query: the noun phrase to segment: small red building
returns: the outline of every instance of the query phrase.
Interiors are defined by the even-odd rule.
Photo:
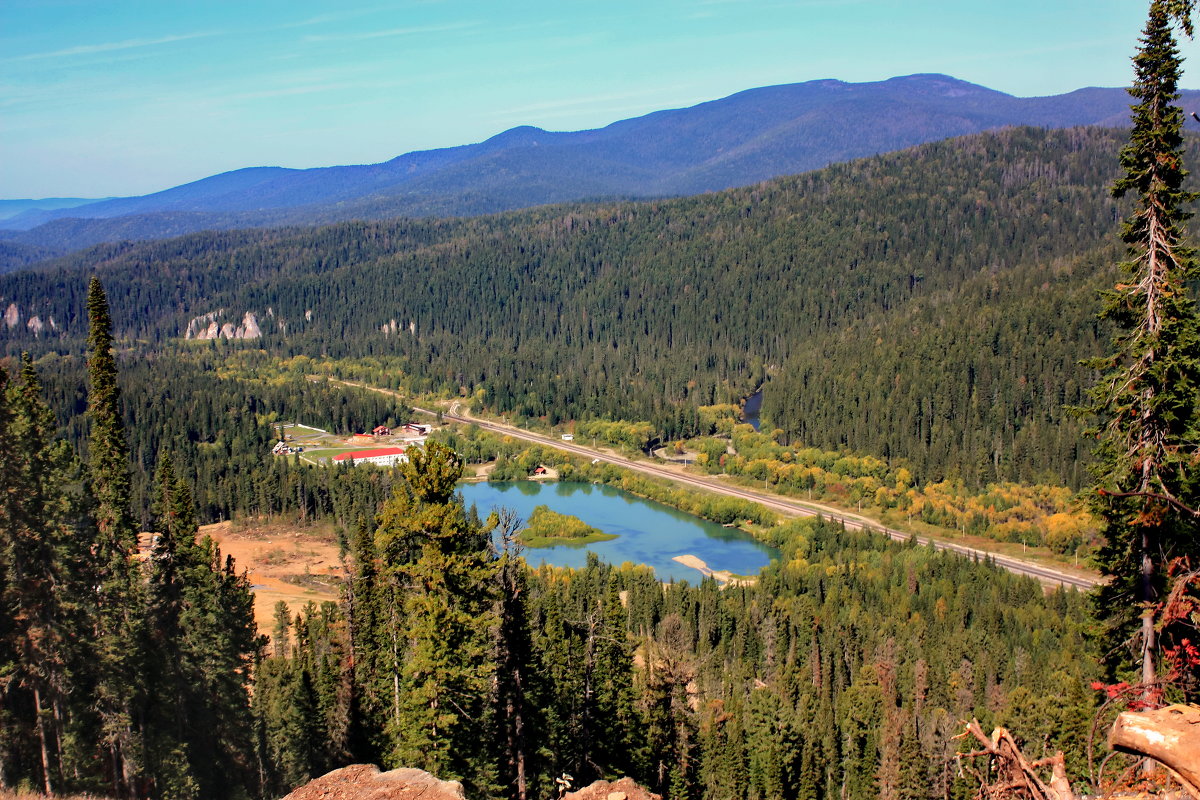
[[[391,430],[385,425],[380,425],[373,429],[372,434],[374,436],[387,436],[391,435]]]

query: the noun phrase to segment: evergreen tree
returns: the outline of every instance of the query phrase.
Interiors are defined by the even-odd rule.
[[[0,427],[5,429],[0,480],[0,599],[8,626],[0,626],[0,663],[8,659],[6,686],[6,727],[19,738],[23,731],[35,738],[40,786],[47,792],[63,787],[63,774],[77,772],[84,758],[79,749],[86,712],[87,682],[79,667],[84,663],[86,594],[82,562],[87,552],[78,521],[79,504],[70,491],[73,460],[66,444],[55,440],[55,420],[43,397],[43,386],[27,353],[22,358],[18,380],[5,391],[1,390]]]
[[[388,727],[389,747],[383,758],[390,765],[419,767],[443,777],[456,777],[482,793],[490,793],[495,780],[492,757],[482,745],[489,743],[489,697],[495,670],[491,641],[495,615],[491,590],[496,567],[487,532],[453,495],[462,473],[462,459],[443,445],[431,441],[423,448],[410,449],[410,460],[400,468],[406,482],[382,510],[374,544],[381,559],[380,576],[392,592],[391,613],[381,614],[380,623],[386,629],[378,639],[391,642],[394,704]]]
[[[198,796],[199,789],[191,768],[187,731],[192,723],[189,704],[185,700],[192,691],[191,676],[185,673],[186,663],[182,645],[185,581],[195,559],[195,524],[188,501],[180,496],[179,485],[169,454],[160,459],[156,508],[158,521],[151,557],[147,606],[148,612],[147,694],[150,699],[147,723],[146,771],[157,796],[189,800]]]
[[[7,542],[13,538],[12,525],[16,501],[20,494],[17,483],[15,451],[11,444],[10,433],[13,417],[8,389],[9,375],[6,368],[0,368],[0,541]],[[0,549],[0,643],[0,676],[7,678],[15,674],[17,669],[17,647],[13,612],[7,600],[11,597],[11,570],[8,547],[5,543]],[[16,715],[12,706],[14,681],[4,679],[0,684],[0,788],[12,787],[13,761],[18,742]]]
[[[1196,474],[1197,394],[1200,389],[1200,326],[1185,284],[1197,276],[1195,253],[1184,241],[1185,206],[1197,196],[1183,189],[1182,110],[1176,105],[1181,62],[1172,28],[1177,22],[1189,36],[1191,2],[1153,0],[1135,63],[1133,130],[1120,158],[1125,174],[1114,184],[1115,195],[1134,194],[1137,206],[1121,231],[1132,258],[1121,265],[1126,277],[1107,296],[1102,316],[1116,322],[1120,330],[1112,356],[1095,363],[1102,371],[1092,409],[1100,418],[1094,511],[1103,521],[1106,543],[1097,559],[1109,581],[1097,591],[1095,607],[1109,645],[1109,663],[1114,667],[1129,663],[1115,654],[1130,642],[1147,700],[1154,697],[1157,674],[1155,607],[1168,586],[1167,566],[1175,557],[1200,554],[1196,508],[1199,486]]]
[[[121,797],[138,791],[143,763],[144,698],[141,690],[144,665],[143,626],[145,602],[137,559],[137,531],[131,509],[129,464],[113,348],[112,323],[104,290],[98,278],[91,279],[87,302],[89,321],[88,352],[88,415],[91,428],[89,443],[89,474],[97,539],[92,559],[97,589],[94,640],[97,651],[97,708],[100,715],[102,740],[108,751],[112,792]]]
[[[520,545],[516,538],[518,521],[514,512],[500,512],[497,528],[502,538],[503,550],[497,567],[498,589],[498,624],[495,659],[497,672],[495,704],[503,753],[501,780],[512,800],[527,800],[529,795],[531,709],[526,701],[532,667],[533,647],[527,612],[527,569],[520,555]]]
[[[61,444],[54,442],[54,417],[42,398],[41,385],[28,353],[23,355],[18,382],[12,387],[10,401],[13,414],[9,431],[16,491],[12,495],[0,541],[8,573],[4,605],[13,623],[19,682],[28,695],[30,718],[37,736],[43,789],[49,795],[59,783],[62,731],[57,728],[70,687],[71,651],[81,632],[71,624],[77,620],[71,612],[70,600],[77,590],[72,535],[68,522],[69,501],[64,491],[68,457]]]

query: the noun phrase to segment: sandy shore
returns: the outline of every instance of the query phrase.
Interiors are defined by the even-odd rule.
[[[740,585],[753,583],[753,579],[738,578],[728,571],[711,569],[706,562],[692,554],[685,554],[673,558],[673,560],[686,566],[697,570],[707,577],[712,577],[723,586],[731,584]]]

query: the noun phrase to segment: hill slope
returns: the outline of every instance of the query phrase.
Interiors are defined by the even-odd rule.
[[[286,229],[198,234],[159,243],[103,245],[44,270],[0,277],[0,308],[13,304],[11,328],[0,326],[0,342],[11,348],[34,345],[33,315],[43,341],[83,337],[86,275],[96,272],[105,280],[121,335],[155,340],[183,335],[193,317],[218,311],[235,324],[251,311],[265,335],[261,344],[282,353],[389,358],[415,388],[477,391],[494,410],[559,419],[604,416],[649,419],[670,437],[694,431],[694,406],[738,399],[770,375],[764,411],[772,422],[806,442],[848,446],[910,461],[924,480],[957,473],[972,483],[1036,475],[1077,482],[1079,422],[1063,417],[1061,406],[1078,402],[1089,379],[1077,362],[1096,352],[1107,335],[1094,321],[1094,289],[1112,281],[1113,233],[1122,212],[1108,192],[1123,135],[1120,131],[1013,129],[931,144],[720,194],[653,202],[546,208],[477,219],[347,223],[311,230]]]
[[[479,144],[406,154],[380,164],[299,170],[263,166],[233,171],[146,196],[113,199],[69,209],[30,212],[6,223],[8,240],[65,251],[107,240],[160,238],[197,230],[411,216],[476,215],[530,206],[592,198],[673,196],[720,190],[936,140],[1012,125],[1058,127],[1125,124],[1130,100],[1124,90],[1091,88],[1053,97],[1019,98],[942,75],[914,75],[858,85],[829,79],[754,89],[689,108],[661,111],[594,130],[557,133],[530,127],[514,128]],[[53,223],[68,218],[90,219],[91,223]]]

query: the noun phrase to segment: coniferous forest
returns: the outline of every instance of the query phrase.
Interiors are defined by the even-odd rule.
[[[453,497],[461,458],[438,445],[399,471],[318,468],[264,457],[282,420],[352,431],[409,416],[395,400],[305,377],[304,358],[338,359],[382,385],[465,394],[482,406],[523,416],[647,419],[649,436],[699,433],[698,406],[735,399],[767,378],[808,409],[773,400],[767,412],[789,437],[830,447],[861,446],[930,475],[953,469],[977,481],[1034,472],[1076,483],[1079,423],[1061,414],[1088,383],[1077,361],[1104,337],[1087,309],[1091,287],[1107,278],[1104,235],[1117,206],[1100,192],[1117,134],[1018,130],[936,145],[711,197],[637,205],[531,211],[505,218],[200,235],[153,245],[103,247],[56,267],[5,277],[4,298],[56,325],[35,337],[25,324],[6,330],[5,345],[32,355],[10,359],[3,575],[6,615],[0,779],[6,784],[156,798],[272,797],[346,762],[419,767],[464,781],[472,797],[545,798],[564,772],[577,782],[626,774],[671,798],[967,797],[973,788],[957,776],[950,737],[965,716],[1010,725],[1035,752],[1064,748],[1082,771],[1098,673],[1085,633],[1086,603],[984,565],[811,522],[763,527],[783,556],[751,586],[661,585],[649,571],[592,564],[580,572],[530,571],[515,555],[513,520],[482,520]],[[198,522],[260,516],[335,522],[346,575],[341,603],[280,610],[268,643],[253,627],[248,580],[195,530]],[[197,313],[256,308],[266,336],[254,342],[170,343]],[[965,198],[935,187],[974,175],[982,193]],[[80,277],[89,264],[104,278],[110,305]],[[1045,215],[1030,219],[1010,209],[1041,201]],[[853,392],[840,381],[847,362],[861,375]],[[863,182],[895,194],[868,203]],[[517,299],[485,311],[483,295]],[[138,559],[138,532],[154,532]],[[772,303],[781,281],[796,291]]]
[[[284,356],[389,360],[389,380],[414,391],[479,392],[482,407],[518,418],[643,420],[669,439],[698,433],[681,412],[708,404],[737,402],[767,380],[763,412],[771,425],[806,446],[853,450],[907,463],[921,483],[955,476],[974,486],[1002,480],[1045,480],[1082,486],[1080,422],[1063,413],[1064,406],[1082,405],[1094,375],[1078,362],[1101,352],[1111,332],[1095,318],[1095,291],[1112,282],[1119,249],[1113,236],[1124,207],[1110,196],[1122,131],[1013,129],[940,142],[727,192],[659,202],[546,208],[476,219],[346,223],[323,228],[207,233],[157,243],[104,245],[35,270],[0,277],[0,304],[14,304],[20,321],[0,334],[10,352],[60,350],[83,336],[83,275],[95,271],[109,286],[120,335],[154,344],[183,335],[194,317],[218,311],[235,324],[250,310],[265,335],[254,344]]]
[[[902,797],[966,797],[972,788],[955,776],[950,735],[964,715],[1011,723],[1038,748],[1067,747],[1079,765],[1093,706],[1083,598],[1074,593],[1045,594],[1038,585],[982,564],[809,521],[771,527],[765,535],[784,555],[751,586],[661,584],[648,569],[591,564],[579,572],[527,568],[514,545],[515,521],[504,517],[482,520],[453,494],[463,467],[459,455],[436,443],[397,471],[300,468],[295,485],[332,500],[307,512],[342,519],[347,574],[342,602],[278,610],[269,643],[253,629],[248,581],[196,530],[202,449],[185,434],[204,430],[203,404],[193,406],[194,427],[163,435],[153,481],[136,502],[128,442],[142,441],[114,410],[121,405],[115,360],[95,357],[107,347],[105,306],[90,302],[101,332],[90,337],[83,458],[52,434],[56,427],[45,389],[31,360],[24,361],[5,393],[4,441],[17,443],[7,459],[2,561],[7,626],[0,644],[5,672],[0,774],[6,784],[139,797],[273,797],[335,766],[362,761],[419,768],[464,781],[472,797],[545,797],[563,772],[581,785],[595,777],[629,775],[673,798],[878,796],[882,786]],[[135,558],[136,510],[145,506],[154,536],[145,559]],[[263,513],[271,490],[231,497],[235,513]],[[213,404],[236,402],[239,384],[217,381]],[[383,413],[353,395],[346,413]],[[1056,720],[1041,716],[1051,697],[1060,711]]]

